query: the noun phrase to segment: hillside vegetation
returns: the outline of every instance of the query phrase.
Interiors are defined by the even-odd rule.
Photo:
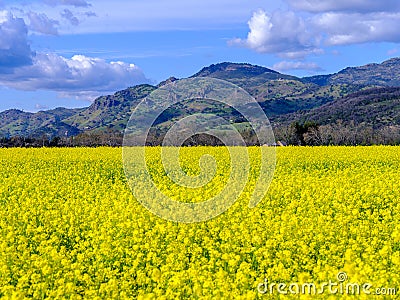
[[[306,122],[316,123],[314,127],[333,125],[367,127],[373,130],[380,130],[384,128],[396,131],[399,125],[399,110],[400,64],[400,58],[394,58],[379,64],[370,64],[358,67],[349,67],[335,74],[323,75],[301,78],[280,73],[265,67],[242,63],[232,63],[226,62],[207,66],[191,77],[209,77],[229,81],[245,89],[256,99],[272,122],[277,131],[278,138],[291,143],[291,139],[285,137],[282,132],[291,130],[291,124],[298,123],[298,127]],[[55,137],[66,138],[78,136],[93,136],[104,134],[121,137],[129,118],[137,104],[158,87],[179,79],[172,77],[156,86],[146,84],[127,88],[114,94],[98,97],[88,108],[74,109],[61,108],[33,113],[12,109],[0,113],[0,137],[7,139],[14,137],[48,139],[49,141]],[[166,111],[157,123],[157,130],[163,132],[177,119],[194,112],[204,112],[216,114],[239,123],[243,121],[234,110],[210,102],[206,103],[196,100],[195,103],[185,102]]]

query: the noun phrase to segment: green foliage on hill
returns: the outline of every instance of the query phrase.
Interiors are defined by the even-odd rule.
[[[111,129],[119,132],[123,131],[136,105],[145,97],[153,91],[156,87],[149,85],[139,85],[115,93],[114,95],[103,96],[98,98],[86,109],[65,119],[64,122],[77,128],[82,131],[93,130],[104,130]]]
[[[66,135],[69,136],[78,134],[81,130],[62,121],[72,115],[79,114],[83,109],[78,109],[56,108],[51,110],[44,111],[40,111],[36,113],[23,112],[23,111],[14,109],[8,110],[0,113],[0,136],[6,137],[19,135],[26,136],[36,136],[46,134],[52,137],[55,136],[62,136]]]
[[[398,90],[389,88],[381,89],[388,86],[400,87],[400,58],[385,61],[381,64],[371,64],[364,66],[347,68],[335,74],[299,78],[283,74],[264,67],[243,63],[232,63],[226,62],[205,67],[191,77],[210,77],[229,81],[245,89],[257,100],[275,126],[286,126],[292,122],[304,122],[309,120],[324,125],[340,121],[344,124],[366,124],[374,127],[394,125],[399,125],[399,115]],[[23,136],[52,138],[57,136],[66,137],[90,132],[122,134],[125,127],[136,105],[158,87],[178,79],[171,77],[157,86],[145,85],[134,86],[110,95],[98,97],[88,108],[74,109],[60,108],[32,113],[14,109],[0,112],[0,137]],[[221,107],[216,103],[196,101],[183,103],[166,111],[157,121],[157,130],[162,131],[169,127],[177,119],[194,112],[214,113],[239,124],[243,121],[235,111],[228,107]]]
[[[363,124],[371,126],[375,128],[380,128],[386,126],[400,125],[400,88],[394,87],[372,88],[352,94],[308,111],[299,112],[276,118],[276,123],[289,124],[296,121],[302,122],[311,121],[316,122],[321,125],[325,125],[340,122],[344,125],[357,124]]]
[[[375,63],[356,67],[349,67],[337,73],[328,75],[322,75],[303,78],[302,81],[308,83],[314,83],[320,85],[350,84],[354,84],[367,86],[400,86],[400,73],[399,69],[400,63],[400,58],[393,58],[380,64]]]

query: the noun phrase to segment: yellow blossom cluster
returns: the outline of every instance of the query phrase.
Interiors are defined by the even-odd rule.
[[[272,295],[261,294],[257,287],[265,281],[288,284],[310,282],[319,283],[337,280],[337,273],[346,272],[349,282],[372,284],[372,294],[378,287],[400,289],[400,147],[375,146],[371,147],[287,147],[277,149],[277,163],[273,180],[263,200],[254,209],[248,206],[256,170],[250,170],[248,182],[242,194],[226,212],[206,222],[186,224],[167,221],[155,216],[138,202],[133,195],[123,169],[121,148],[21,149],[0,149],[0,298],[11,299],[209,299],[300,299],[309,299],[311,295],[280,295],[276,292]],[[190,147],[182,151],[181,166],[190,175],[199,175],[198,153],[217,152],[216,177],[201,189],[188,190],[186,199],[183,187],[171,188],[172,182],[162,170],[156,155],[160,148],[149,148],[148,169],[160,189],[181,201],[201,201],[201,195],[220,193],[227,181],[224,176],[229,170],[229,151],[225,148]],[[316,299],[335,299],[339,296],[327,293],[315,295]],[[381,296],[359,295],[363,299],[386,299]],[[257,155],[250,155],[253,167],[257,165]]]

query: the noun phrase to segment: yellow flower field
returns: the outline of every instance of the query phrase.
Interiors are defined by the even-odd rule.
[[[122,148],[22,149],[0,149],[0,297],[12,299],[34,298],[103,299],[273,299],[277,298],[310,299],[335,299],[346,294],[339,286],[335,294],[326,290],[318,295],[321,284],[331,281],[338,283],[339,272],[346,276],[342,283],[370,284],[369,295],[362,292],[357,296],[347,296],[352,299],[385,299],[396,296],[374,295],[378,292],[400,294],[400,147],[375,146],[371,147],[287,147],[277,149],[277,162],[274,178],[264,199],[253,209],[248,208],[250,182],[232,207],[223,214],[209,221],[189,224],[166,221],[152,214],[135,199],[128,185],[122,165]],[[196,153],[210,152],[219,155],[217,170],[225,174],[229,162],[225,148],[192,147],[183,151],[182,164],[187,174],[199,172]],[[167,179],[155,156],[149,156],[147,163],[152,169],[152,174],[161,189],[183,201],[196,201],[197,192],[168,189]],[[293,283],[314,283],[318,288],[316,295],[297,292]],[[206,187],[210,193],[218,193],[225,182],[223,176]],[[286,284],[286,295],[277,291],[279,283]],[[149,152],[157,152],[160,148],[149,148]]]

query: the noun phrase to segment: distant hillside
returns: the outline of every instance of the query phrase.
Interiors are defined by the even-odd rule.
[[[393,58],[380,64],[375,63],[357,67],[349,67],[335,74],[306,77],[302,79],[303,82],[308,83],[312,83],[320,85],[354,84],[368,86],[400,86],[400,58]]]
[[[58,108],[45,111],[40,111],[36,113],[23,112],[23,111],[14,109],[0,112],[0,136],[5,136],[5,137],[18,135],[29,136],[37,136],[45,134],[52,137],[55,136],[70,136],[78,134],[80,130],[63,122],[64,119],[81,112],[85,109],[75,109]]]
[[[102,96],[98,98],[87,108],[75,109],[58,108],[46,111],[40,111],[36,113],[29,113],[14,109],[5,111],[0,113],[0,136],[6,137],[15,136],[23,136],[40,137],[44,135],[49,137],[60,136],[73,136],[85,131],[96,130],[109,130],[119,132],[123,131],[136,104],[157,87],[149,85],[139,85],[115,93],[114,95]]]
[[[319,106],[353,92],[360,90],[365,86],[358,85],[340,84],[329,86],[321,86],[311,82],[304,82],[299,78],[294,76],[283,74],[268,68],[244,63],[233,63],[225,62],[206,67],[191,77],[210,77],[225,80],[233,83],[243,88],[253,96],[260,104],[266,112],[268,116],[273,116],[295,112],[299,110],[310,109]]]
[[[123,131],[135,107],[140,101],[142,99],[152,92],[156,87],[147,84],[143,85],[140,85],[123,90],[111,95],[99,97],[86,109],[65,119],[64,122],[82,131],[91,130],[95,129],[100,130],[110,129],[119,132]]]
[[[296,121],[303,123],[307,121],[312,121],[322,125],[333,124],[340,122],[344,125],[351,123],[357,125],[361,124],[370,126],[374,128],[380,128],[386,126],[391,126],[400,125],[400,88],[395,87],[389,88],[374,88],[352,94],[319,107],[304,112],[300,112],[279,117],[275,121],[276,124],[289,124]]]
[[[395,58],[379,64],[369,64],[364,66],[347,68],[335,74],[316,76],[301,78],[280,73],[265,67],[242,63],[225,62],[211,65],[202,69],[191,77],[209,77],[221,79],[234,83],[248,91],[259,103],[271,120],[278,124],[282,124],[299,119],[304,120],[308,118],[323,123],[341,118],[345,121],[353,120],[363,122],[360,118],[365,114],[369,119],[364,121],[373,124],[377,122],[397,122],[397,113],[399,108],[393,98],[388,102],[383,102],[384,97],[391,97],[396,94],[395,90],[376,88],[389,86],[400,87],[400,58]],[[81,109],[71,109],[61,108],[33,113],[29,113],[18,110],[9,110],[0,113],[0,137],[21,136],[70,136],[85,132],[111,132],[122,133],[133,110],[138,103],[156,88],[179,79],[171,77],[156,86],[146,85],[140,85],[128,88],[111,95],[98,97],[89,107]],[[204,111],[224,116],[239,122],[240,117],[227,107],[221,107],[212,103],[186,103],[168,110],[159,121],[158,126],[169,126],[171,121],[196,110]],[[367,104],[365,99],[370,99]]]
[[[293,76],[282,74],[276,71],[263,67],[255,65],[244,63],[238,63],[222,62],[224,63],[214,64],[204,68],[192,76],[190,77],[210,77],[225,80],[236,84],[245,89],[250,87],[254,87],[272,80],[284,79],[293,80],[299,80],[298,78]]]

